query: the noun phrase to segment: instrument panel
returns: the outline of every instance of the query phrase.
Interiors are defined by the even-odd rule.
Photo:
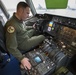
[[[62,26],[59,34],[59,39],[60,39],[64,42],[75,47],[76,47],[76,30],[71,28]]]
[[[45,32],[50,35],[55,37],[58,31],[59,27],[59,25],[58,25],[53,21],[49,21],[48,23],[47,21],[44,27],[43,32]],[[44,20],[44,22],[45,22],[45,21]]]
[[[65,47],[76,52],[75,48],[76,50],[76,20],[74,19],[65,17],[57,16],[53,15],[55,16],[51,15],[47,15],[48,17],[48,19],[44,20],[43,21],[41,24],[42,27],[43,25],[43,29],[42,30],[44,34],[48,34],[46,36],[48,35],[54,38],[56,42],[60,47],[61,45],[61,49],[63,44],[64,46],[62,47]],[[51,16],[51,20],[50,18]]]
[[[27,56],[29,58],[32,65],[31,71],[30,69],[27,73],[29,75],[48,75],[52,74],[55,68],[55,63],[51,61],[51,59],[43,52],[42,51],[39,47],[38,49],[31,51],[26,54],[26,58]]]
[[[76,23],[75,19],[68,18],[64,17],[50,15],[46,15],[49,17],[45,19],[41,19],[40,17],[40,21],[39,19],[36,24],[37,26],[38,31],[40,31],[40,33],[44,34],[46,38],[42,43],[43,44],[40,44],[38,48],[33,50],[34,51],[31,51],[27,53],[26,54],[25,56],[29,58],[32,65],[32,69],[28,72],[26,73],[29,75],[53,75],[54,72],[59,68],[63,66],[67,66],[70,61],[71,58],[72,60],[72,58],[76,53],[76,31],[75,26],[76,28]],[[51,19],[49,18],[50,16],[51,18]],[[73,27],[74,25],[74,29]]]

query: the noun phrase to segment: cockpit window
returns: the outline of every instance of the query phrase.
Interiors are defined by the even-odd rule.
[[[46,0],[32,0],[34,5],[37,13],[41,14],[48,13],[48,14],[55,14],[55,15],[67,16],[67,17],[73,17],[73,18],[76,18],[76,0],[62,0],[67,2],[67,5],[64,5],[65,8],[59,8],[58,10],[57,5],[56,8],[53,9],[53,8],[49,8],[49,10],[46,5]],[[48,7],[51,7],[51,4],[49,4],[50,6],[48,6]],[[52,2],[53,0],[51,0]],[[56,0],[54,0],[55,2]],[[61,0],[59,0],[60,2]],[[50,0],[47,1],[50,1]],[[58,1],[58,0],[57,0]],[[65,3],[65,2],[64,2]],[[66,7],[65,6],[66,6]]]
[[[18,2],[22,1],[27,2],[24,0],[2,0],[2,1],[5,6],[7,10],[10,15],[10,18],[12,16],[13,12],[17,11],[16,10],[16,7],[18,3]],[[31,11],[30,14],[31,15],[32,15]]]
[[[49,7],[52,7],[54,4],[62,3],[63,1],[64,5],[61,6],[64,6],[65,9],[69,7],[70,9],[75,9],[76,10],[76,0],[62,0],[62,1],[61,0],[57,0],[57,1],[55,0],[53,2],[52,0],[32,0],[32,1],[36,9],[49,9],[47,8],[47,2],[49,2],[48,5],[50,5]],[[59,6],[55,6],[56,8],[54,8],[54,9],[58,9],[57,7]],[[51,6],[49,3],[53,3]],[[50,8],[50,10],[53,9],[53,8]],[[60,1],[60,2],[57,2],[57,1]],[[61,4],[59,4],[60,6]],[[67,7],[65,8],[65,6]],[[67,6],[66,3],[67,3]],[[49,1],[50,1],[50,2]],[[59,9],[60,9],[60,8]]]
[[[11,17],[13,13],[13,12],[17,11],[16,10],[17,3],[20,1],[26,1],[24,0],[2,0],[2,1],[5,6],[7,10]]]

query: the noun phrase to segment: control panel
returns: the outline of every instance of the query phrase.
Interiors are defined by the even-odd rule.
[[[62,25],[63,25],[76,29],[76,19],[72,18],[65,17],[57,16],[53,16],[53,21],[61,24]]]
[[[76,20],[71,18],[64,17],[52,15],[47,15],[47,18],[38,20],[36,23],[36,28],[41,34],[45,35],[46,38],[45,39],[42,43],[43,44],[38,45],[40,46],[31,51],[25,54],[26,57],[29,58],[30,62],[32,65],[31,71],[30,69],[27,73],[29,75],[53,75],[54,72],[59,68],[63,66],[65,66],[66,67],[72,58],[76,53]]]
[[[38,49],[34,50],[26,54],[26,57],[28,57],[32,65],[31,71],[30,69],[27,74],[30,75],[48,75],[52,74],[55,69],[56,66],[54,62],[52,62],[50,58],[43,52],[41,51],[43,50]]]
[[[67,64],[68,60],[68,56],[58,48],[56,44],[51,40],[45,39],[45,40],[43,44],[38,47],[40,48],[34,49],[34,50],[27,53],[26,52],[26,57],[28,57],[32,65],[31,71],[30,69],[27,73],[29,75],[48,75],[53,74],[54,71],[58,68],[62,66],[65,66]]]

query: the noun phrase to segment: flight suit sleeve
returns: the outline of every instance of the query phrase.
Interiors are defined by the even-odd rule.
[[[26,26],[27,31],[28,30],[33,29],[33,26]]]
[[[24,57],[21,52],[17,49],[18,46],[16,36],[16,32],[15,27],[11,26],[8,26],[6,29],[6,45],[9,52],[20,61],[24,58]]]

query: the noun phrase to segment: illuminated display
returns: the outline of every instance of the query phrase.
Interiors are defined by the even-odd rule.
[[[59,45],[64,45],[61,47],[66,46],[64,47],[68,46],[67,47],[74,50],[75,47],[76,49],[76,30],[68,27],[65,27],[63,26],[60,31],[59,34],[60,35],[59,38],[60,41],[58,41],[62,43],[60,44],[59,42]],[[73,47],[73,48],[72,49],[72,47]]]
[[[49,27],[52,27],[53,26],[53,22],[49,22]]]
[[[48,27],[48,31],[54,30],[53,24],[52,20],[50,23],[49,21]]]
[[[63,41],[68,41],[69,44],[73,42],[76,42],[75,38],[76,40],[76,30],[72,29],[73,28],[63,27],[60,33],[61,37],[65,40]]]
[[[40,57],[38,56],[37,56],[34,58],[35,62],[40,63],[42,61]]]

